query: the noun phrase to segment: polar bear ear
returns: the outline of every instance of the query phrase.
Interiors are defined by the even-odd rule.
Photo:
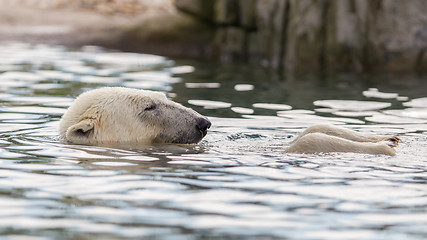
[[[90,135],[93,131],[95,126],[94,120],[92,119],[84,119],[68,128],[67,132],[66,133],[66,138],[69,142],[77,144],[89,144],[90,140]]]

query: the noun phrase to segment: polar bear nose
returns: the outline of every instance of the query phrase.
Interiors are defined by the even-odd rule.
[[[207,129],[210,128],[211,124],[212,123],[208,120],[204,118],[197,118],[196,121],[196,125],[197,129],[201,131],[204,135],[207,133]]]

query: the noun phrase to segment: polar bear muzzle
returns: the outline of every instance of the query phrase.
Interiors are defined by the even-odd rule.
[[[186,144],[197,143],[201,141],[207,134],[207,130],[211,127],[211,123],[209,120],[205,118],[200,117],[195,119],[195,124],[192,132],[191,130],[184,132],[180,132],[176,134],[176,138],[170,141],[171,143],[182,144]],[[156,138],[155,142],[169,142],[164,139],[171,139],[170,134],[169,136],[165,134],[158,134],[160,135]]]

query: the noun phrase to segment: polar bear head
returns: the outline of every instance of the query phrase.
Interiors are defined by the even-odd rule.
[[[98,145],[131,145],[157,143],[177,143],[184,144],[197,143],[207,134],[207,130],[211,124],[208,119],[199,114],[193,110],[170,100],[162,93],[145,90],[141,90],[118,87],[106,87],[89,91],[82,94],[76,99],[61,118],[59,130],[60,138],[63,142],[75,144]]]

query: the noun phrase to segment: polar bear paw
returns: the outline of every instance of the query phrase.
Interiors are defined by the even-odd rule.
[[[391,137],[387,139],[386,140],[388,146],[393,148],[398,146],[398,144],[401,140],[401,139],[395,136],[394,136],[392,137]]]

